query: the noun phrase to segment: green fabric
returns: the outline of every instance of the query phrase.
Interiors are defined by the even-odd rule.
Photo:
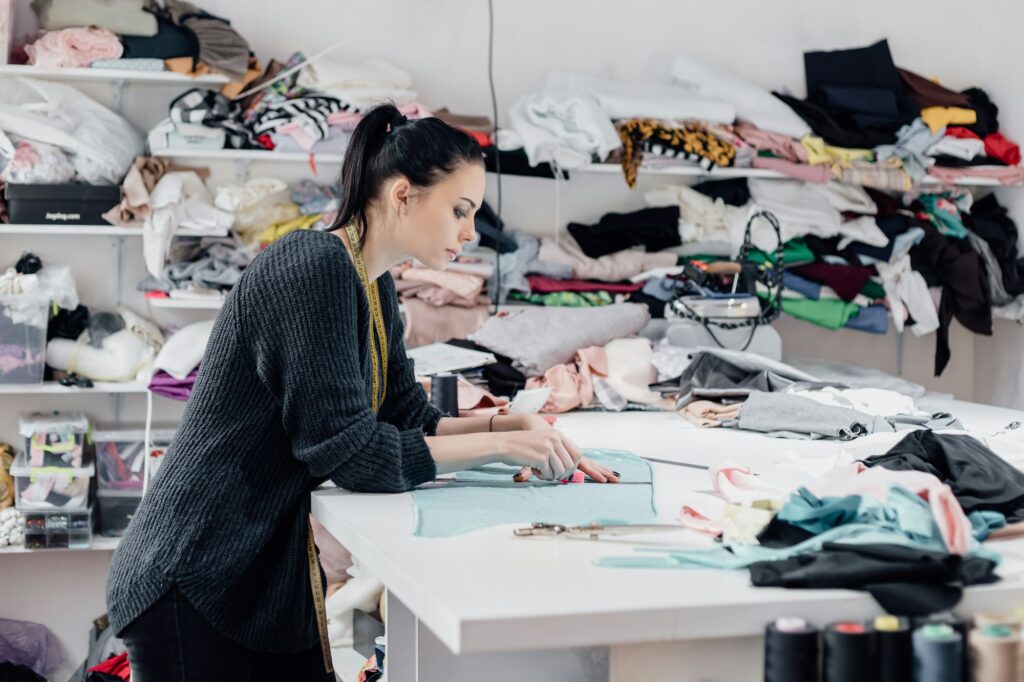
[[[963,239],[969,232],[962,222],[960,212],[949,193],[933,194],[926,194],[919,195],[918,200],[922,205],[929,219],[940,233],[948,237]],[[940,207],[940,200],[944,202]]]
[[[614,304],[614,300],[610,293],[605,291],[581,292],[556,292],[540,294],[527,294],[513,290],[509,295],[509,299],[527,302],[534,304],[548,306],[575,307],[594,307]]]
[[[815,257],[813,253],[802,238],[795,238],[784,243],[783,248],[783,261],[786,266],[794,266],[802,264],[811,263],[815,261]],[[770,254],[760,250],[753,249],[750,254],[750,260],[757,264],[774,263],[774,253]]]
[[[873,300],[883,299],[887,296],[882,285],[872,279],[869,279],[861,290],[861,294]]]
[[[815,300],[803,298],[787,297],[784,292],[782,306],[784,312],[798,318],[828,329],[837,330],[844,327],[849,319],[860,312],[860,307],[852,303],[848,303],[838,299],[823,299]],[[759,291],[758,295],[763,299],[767,299],[767,295]]]

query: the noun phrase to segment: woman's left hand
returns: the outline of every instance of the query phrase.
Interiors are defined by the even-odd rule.
[[[592,480],[599,483],[619,483],[620,477],[618,473],[585,457],[579,457],[577,464],[577,469],[582,472]],[[539,415],[520,415],[520,430],[542,430],[554,428],[545,418]],[[523,468],[517,477],[516,481],[525,481],[530,479],[533,473],[529,468]]]

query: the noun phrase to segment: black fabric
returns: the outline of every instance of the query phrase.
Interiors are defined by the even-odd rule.
[[[0,682],[47,682],[46,678],[36,673],[25,665],[17,665],[7,661],[4,661],[0,663]]]
[[[849,244],[849,250],[856,254],[870,257],[887,263],[892,255],[893,240],[898,236],[904,233],[912,227],[917,225],[919,221],[904,214],[893,214],[888,216],[876,218],[876,223],[879,228],[889,239],[889,243],[884,247],[879,247],[856,241]]]
[[[41,259],[33,253],[24,253],[15,265],[16,272],[20,274],[34,274],[41,270],[43,266]]]
[[[168,19],[157,15],[158,31],[156,35],[151,37],[131,36],[125,35],[120,37],[123,48],[122,57],[127,59],[146,58],[169,59],[180,57],[190,57],[198,60],[199,52],[199,43],[193,32],[177,25]]]
[[[821,589],[826,587],[867,590],[885,611],[894,615],[919,616],[949,610],[960,602],[963,586],[995,582],[999,579],[994,575],[995,563],[988,559],[924,551],[896,545],[860,545],[825,542],[821,551],[778,561],[757,562],[749,567],[752,583],[756,586]]]
[[[979,441],[969,436],[937,433],[926,429],[912,432],[884,454],[868,458],[865,462],[869,467],[880,466],[887,469],[923,471],[934,475],[949,486],[967,514],[976,511],[995,511],[1004,514],[1009,522],[1024,521],[1024,474]]]
[[[495,147],[487,147],[482,150],[486,172],[496,172],[497,168],[496,156],[500,161],[500,169],[502,175],[530,177],[537,177],[551,179],[555,179],[555,173],[551,165],[547,163],[542,163],[535,166],[530,166],[527,154],[523,149],[504,151],[499,150]],[[569,171],[562,170],[563,179],[570,179]]]
[[[1015,296],[1024,293],[1024,259],[1018,258],[1017,253],[1018,232],[1016,224],[1008,214],[1007,209],[999,204],[995,194],[988,194],[974,202],[970,214],[964,216],[964,224],[987,243],[1001,268],[1003,284],[1010,295]]]
[[[998,108],[983,90],[975,87],[962,91],[970,100],[970,108],[975,110],[977,118],[976,122],[965,127],[982,138],[999,130],[998,114]]]
[[[940,325],[936,335],[936,348],[934,370],[935,376],[941,376],[951,356],[949,344],[949,325],[954,317],[965,327],[978,334],[992,335],[991,295],[983,260],[966,239],[954,239],[943,236],[930,222],[922,221],[919,225],[925,232],[924,240],[912,248],[910,254],[913,269],[918,270],[930,285],[937,281],[942,285],[942,296],[938,314]]]
[[[628,298],[629,302],[642,304],[647,306],[652,319],[664,319],[667,302],[645,293],[641,291],[630,293]]]
[[[569,223],[568,230],[587,256],[595,258],[629,249],[635,246],[644,246],[647,251],[654,252],[681,245],[679,230],[680,211],[678,206],[668,206],[642,209],[631,213],[609,213],[604,215],[596,225],[586,225],[578,223]]]
[[[450,339],[445,343],[462,348],[491,353],[496,358],[497,362],[482,368],[483,375],[491,392],[496,395],[511,396],[520,390],[524,389],[526,384],[526,376],[513,367],[511,358],[500,354],[467,339]]]
[[[1001,160],[993,157],[983,155],[979,155],[969,160],[958,157],[941,154],[934,157],[936,167],[959,168],[977,166],[1006,166],[1007,164]]]
[[[746,177],[721,180],[708,180],[692,185],[692,189],[712,198],[721,199],[727,204],[735,206],[744,206],[750,201],[751,197]]]
[[[314,647],[297,652],[270,654],[245,648],[223,635],[203,618],[177,588],[173,588],[125,628],[122,636],[127,649],[131,670],[131,679],[135,682],[219,682],[227,679],[236,682],[275,682],[291,680],[334,682],[334,674],[326,672],[319,643]]]
[[[897,68],[910,97],[919,108],[935,106],[969,108],[971,104],[968,96],[948,89],[938,83],[902,68]]]
[[[503,233],[504,223],[497,215],[490,205],[485,201],[474,216],[475,229],[480,236],[480,245],[495,250],[499,253],[508,253],[516,250],[518,246],[515,240],[510,236]]]
[[[871,128],[860,128],[834,114],[825,108],[812,102],[774,91],[772,94],[785,103],[810,126],[815,135],[823,138],[827,143],[835,146],[851,148],[872,148],[885,144],[892,144],[895,140],[895,134],[888,130],[878,130]]]
[[[59,309],[56,315],[51,318],[48,324],[47,335],[47,340],[58,338],[76,340],[87,327],[90,313],[88,308],[81,304],[72,311]]]
[[[758,544],[770,548],[784,548],[793,546],[812,538],[815,534],[802,528],[781,520],[776,515],[763,530],[757,536]]]

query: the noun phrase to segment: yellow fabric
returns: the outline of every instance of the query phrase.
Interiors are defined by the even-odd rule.
[[[976,123],[977,117],[975,110],[962,108],[933,106],[922,109],[920,115],[934,135],[944,128],[950,125],[968,125]]]
[[[313,214],[299,217],[293,220],[272,224],[258,234],[256,240],[261,243],[269,243],[277,240],[293,231],[301,229],[311,229],[319,220],[322,214]]]
[[[813,165],[829,163],[851,163],[859,161],[874,161],[873,151],[866,149],[844,148],[827,145],[822,138],[808,135],[801,139],[801,144],[807,151],[809,164]]]

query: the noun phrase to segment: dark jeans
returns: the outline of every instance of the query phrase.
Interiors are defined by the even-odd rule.
[[[269,653],[250,650],[223,636],[203,618],[177,588],[172,589],[124,629],[122,637],[127,647],[133,682],[269,682],[297,681],[335,682],[334,674],[326,673],[319,644],[312,649],[294,653]]]

